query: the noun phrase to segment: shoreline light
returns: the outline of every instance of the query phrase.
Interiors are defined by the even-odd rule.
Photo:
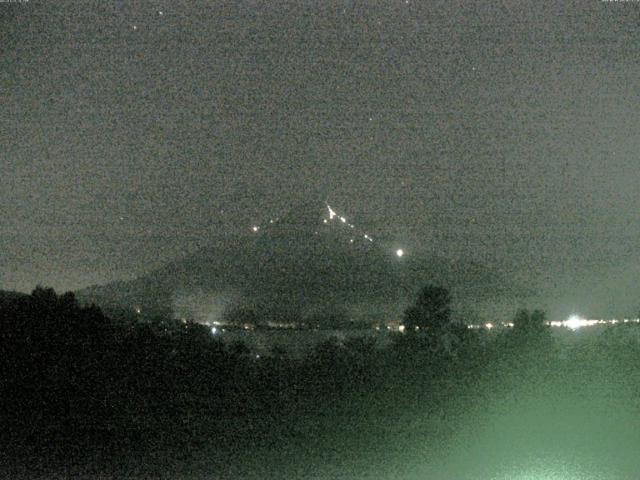
[[[588,324],[588,321],[582,318],[577,315],[571,315],[568,319],[563,322],[563,326],[564,326],[572,330],[576,330],[579,328]]]

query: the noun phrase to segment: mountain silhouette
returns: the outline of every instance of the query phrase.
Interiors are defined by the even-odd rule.
[[[135,309],[142,315],[167,315],[190,318],[203,322],[233,320],[235,316],[260,321],[286,322],[330,319],[376,321],[398,319],[406,305],[412,301],[416,291],[426,283],[435,283],[449,287],[454,295],[464,301],[501,297],[512,300],[522,292],[515,292],[511,285],[479,264],[439,258],[397,257],[390,244],[370,234],[328,204],[314,198],[258,225],[251,226],[246,233],[224,237],[183,259],[170,262],[161,268],[133,280],[92,287],[76,292],[81,301],[95,303],[107,311]]]

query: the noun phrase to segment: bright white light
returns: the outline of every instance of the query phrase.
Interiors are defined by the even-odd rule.
[[[141,312],[141,308],[139,307],[135,307],[135,312],[136,314],[140,314]]]
[[[404,325],[400,325],[398,329],[400,332],[404,332],[405,331],[405,327]]]
[[[396,255],[399,257],[401,257],[405,254],[404,253],[403,249],[397,249],[396,251]]]
[[[331,221],[336,215],[336,214],[328,204],[327,206],[329,212],[330,218]]]
[[[323,223],[326,224],[328,223],[328,220],[327,219],[323,219]]]
[[[486,323],[485,326],[485,328],[489,329],[489,330],[493,328],[494,326],[493,324],[489,322],[490,323]]]
[[[340,217],[340,219],[342,223],[346,223],[346,218],[344,217]]]
[[[254,232],[258,232],[259,230],[259,226],[254,226],[256,225],[252,226],[252,231]]]
[[[215,326],[214,325],[211,329],[211,333],[214,335],[216,335],[218,332],[218,328]]]
[[[581,327],[584,326],[588,325],[589,323],[588,321],[582,318],[577,315],[573,315],[563,322],[564,326],[572,330],[576,330]]]
[[[616,325],[619,321],[615,319],[611,320],[591,320],[583,318],[577,315],[572,315],[566,320],[562,322],[550,322],[550,325],[555,326],[559,323],[564,327],[574,330],[584,327],[602,324]]]

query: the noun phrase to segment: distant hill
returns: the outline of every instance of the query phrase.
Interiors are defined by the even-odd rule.
[[[28,295],[20,292],[10,291],[6,291],[0,290],[0,301],[4,302],[5,301],[16,299],[24,298],[28,297]]]
[[[205,322],[242,318],[257,321],[297,321],[304,319],[323,321],[332,318],[372,321],[397,319],[420,287],[430,282],[449,287],[462,312],[484,303],[516,303],[527,293],[479,264],[435,257],[423,258],[411,255],[400,257],[391,249],[391,244],[362,229],[328,205],[313,201],[290,210],[279,218],[268,219],[265,223],[248,229],[247,233],[223,238],[183,259],[173,261],[159,269],[133,280],[92,287],[77,292],[78,299],[86,303],[95,303],[107,311],[138,310],[141,316],[168,315],[191,318]]]

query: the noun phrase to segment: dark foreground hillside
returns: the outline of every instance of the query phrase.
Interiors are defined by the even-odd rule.
[[[276,349],[270,357],[255,358],[242,344],[222,345],[203,326],[166,321],[142,326],[126,319],[112,321],[95,308],[79,308],[72,295],[57,296],[51,289],[37,289],[31,296],[4,298],[0,303],[1,336],[0,340],[1,422],[0,475],[4,478],[62,478],[361,479],[635,478],[640,469],[640,378],[636,368],[640,351],[634,327],[619,326],[597,336],[559,345],[546,330],[509,332],[491,335],[455,329],[453,343],[431,335],[400,335],[389,349],[378,350],[365,338],[319,345],[307,358],[299,361]]]

